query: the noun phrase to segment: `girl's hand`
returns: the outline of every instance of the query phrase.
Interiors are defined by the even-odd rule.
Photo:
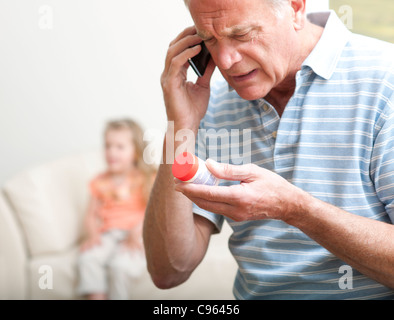
[[[92,248],[93,247],[101,244],[101,239],[100,234],[93,234],[95,235],[91,235],[82,243],[80,248],[82,252]]]
[[[128,236],[123,242],[124,249],[125,248],[131,250],[142,251],[144,250],[142,234],[142,223],[135,227],[130,231]]]
[[[132,237],[130,237],[128,238],[122,242],[122,246],[123,245],[125,249],[135,251],[143,251],[144,249],[142,239],[135,239]]]

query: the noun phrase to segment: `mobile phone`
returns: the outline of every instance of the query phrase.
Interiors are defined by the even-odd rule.
[[[202,77],[204,74],[211,57],[209,52],[207,48],[206,47],[204,42],[203,42],[199,45],[201,45],[201,50],[199,54],[194,57],[189,59],[189,63],[193,70],[194,70],[198,77]]]

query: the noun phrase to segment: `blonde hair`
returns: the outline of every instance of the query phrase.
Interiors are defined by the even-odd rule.
[[[147,164],[143,159],[143,153],[146,146],[146,142],[143,139],[144,132],[140,125],[135,121],[128,118],[113,120],[107,122],[104,132],[104,136],[106,136],[107,132],[111,130],[129,130],[132,135],[132,142],[134,146],[135,150],[135,160],[134,164],[137,170],[141,173],[143,177],[142,186],[144,197],[144,199],[147,203],[151,189],[157,169],[152,165]]]

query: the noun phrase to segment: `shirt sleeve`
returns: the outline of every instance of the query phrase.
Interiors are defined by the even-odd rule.
[[[375,140],[372,154],[370,170],[371,178],[374,183],[376,192],[380,200],[385,206],[386,211],[390,218],[392,223],[394,223],[394,99],[391,99],[388,104],[385,111],[388,109],[390,112],[383,112],[377,124],[378,133]]]
[[[219,233],[221,231],[224,220],[224,217],[222,216],[203,209],[199,207],[193,202],[193,213],[201,216],[212,222],[215,226],[215,233]],[[200,124],[200,125],[196,139],[195,148],[195,154],[204,161],[207,157],[206,142],[206,137],[204,133],[205,132],[204,127],[204,118]]]
[[[89,186],[89,190],[92,197],[99,199],[101,198],[101,193],[99,187],[98,188],[99,178],[97,177],[90,181]]]

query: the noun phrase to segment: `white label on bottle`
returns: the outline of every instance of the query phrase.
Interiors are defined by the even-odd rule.
[[[195,176],[189,181],[196,184],[201,184],[214,186],[219,184],[219,180],[207,169],[204,161],[200,159],[198,159],[199,163],[199,167],[197,172]]]

